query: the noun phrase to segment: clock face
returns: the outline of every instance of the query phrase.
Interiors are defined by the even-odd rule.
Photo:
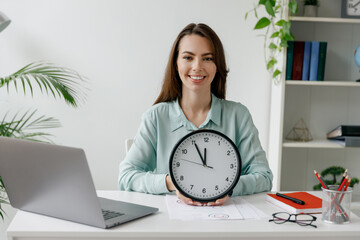
[[[241,160],[239,152],[236,146],[228,137],[221,133],[213,130],[198,130],[188,134],[179,141],[175,146],[171,154],[169,167],[170,171],[170,175],[175,186],[183,195],[196,201],[205,202],[213,201],[217,199],[222,198],[229,194],[237,183],[239,179],[241,171]]]
[[[347,15],[352,16],[360,16],[360,0],[347,0],[346,13]]]

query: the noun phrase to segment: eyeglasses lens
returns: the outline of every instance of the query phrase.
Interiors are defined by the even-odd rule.
[[[295,221],[296,219],[296,222],[300,225],[307,225],[311,224],[312,220],[313,222],[313,217],[311,215],[303,214],[299,214],[301,215],[297,215]]]
[[[278,213],[273,216],[274,222],[278,224],[286,222],[289,218],[289,214],[287,213]]]

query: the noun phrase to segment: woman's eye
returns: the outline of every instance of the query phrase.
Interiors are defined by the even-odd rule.
[[[207,57],[203,59],[205,60],[203,61],[213,61],[213,58],[209,57]]]
[[[188,60],[192,60],[192,57],[190,56],[184,56],[183,59]]]

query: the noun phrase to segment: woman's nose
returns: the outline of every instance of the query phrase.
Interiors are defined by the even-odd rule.
[[[202,64],[201,59],[194,59],[192,67],[194,71],[201,70],[202,68]]]

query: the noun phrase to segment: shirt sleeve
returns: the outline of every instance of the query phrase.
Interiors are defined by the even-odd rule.
[[[156,174],[155,172],[157,163],[156,158],[157,135],[156,124],[156,119],[153,112],[145,112],[142,117],[142,121],[132,145],[124,160],[119,164],[119,176],[118,181],[120,190],[133,191],[155,194],[163,194],[169,192],[166,186],[166,174]]]
[[[262,149],[260,141],[258,135],[258,131],[255,126],[253,122],[249,111],[245,108],[246,111],[244,113],[241,117],[242,121],[241,120],[240,128],[238,134],[239,143],[238,147],[242,161],[242,168],[241,175],[239,181],[233,190],[233,196],[245,195],[257,193],[259,192],[270,191],[272,187],[273,176],[268,164],[264,150]]]

